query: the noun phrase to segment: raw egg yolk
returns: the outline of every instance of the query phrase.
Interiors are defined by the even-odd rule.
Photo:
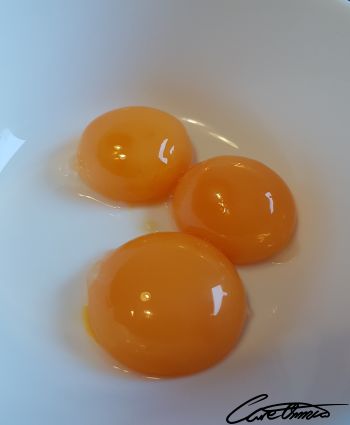
[[[96,341],[115,358],[118,363],[126,368],[148,376],[159,377],[169,377],[194,373],[210,367],[225,357],[235,345],[241,333],[247,313],[245,293],[240,279],[230,261],[219,251],[209,243],[187,234],[172,232],[174,233],[155,233],[132,240],[115,251],[103,261],[97,277],[89,286],[88,301],[88,312],[89,322]]]
[[[245,264],[254,263],[269,258],[285,247],[292,238],[296,225],[296,208],[291,192],[283,180],[273,171],[262,163],[249,158],[230,156],[222,156],[213,158],[195,165],[184,175],[177,186],[174,194],[173,205],[174,216],[181,230],[208,240],[223,252],[235,264]]]
[[[128,203],[146,203],[161,200],[167,196],[179,178],[188,168],[192,159],[192,147],[185,128],[179,120],[165,112],[156,109],[145,107],[128,107],[108,112],[92,121],[85,130],[82,136],[78,151],[78,169],[80,176],[85,183],[95,191],[107,198]]]

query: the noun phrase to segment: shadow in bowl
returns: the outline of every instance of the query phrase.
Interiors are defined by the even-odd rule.
[[[128,379],[128,374],[116,365],[112,358],[101,349],[89,334],[84,321],[84,306],[86,305],[87,293],[87,283],[90,272],[88,267],[74,276],[65,284],[59,287],[59,291],[57,295],[58,300],[57,319],[57,336],[64,347],[78,359],[89,366],[98,370],[103,374],[115,374],[117,379]]]

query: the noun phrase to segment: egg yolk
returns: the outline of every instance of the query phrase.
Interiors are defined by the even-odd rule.
[[[222,156],[213,158],[195,165],[183,176],[176,188],[173,201],[173,210],[176,221],[181,230],[208,240],[225,253],[234,264],[247,264],[264,260],[272,256],[286,246],[291,239],[296,227],[296,208],[291,192],[283,180],[273,171],[262,163],[249,158],[230,156]]]
[[[172,233],[155,233],[132,240],[115,251],[103,261],[97,277],[89,286],[88,301],[88,312],[89,322],[96,341],[116,359],[118,363],[129,369],[148,376],[167,377],[190,374],[206,369],[225,357],[235,345],[241,333],[247,312],[245,293],[240,279],[229,260],[211,244],[190,235],[174,232]]]
[[[77,158],[79,174],[83,181],[95,191],[107,198],[128,203],[144,203],[161,200],[167,196],[180,176],[186,171],[192,161],[192,147],[185,128],[179,120],[165,112],[156,109],[145,107],[127,107],[108,112],[100,116],[90,123],[83,133],[79,146]]]

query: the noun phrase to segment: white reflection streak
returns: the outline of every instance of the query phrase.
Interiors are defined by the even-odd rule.
[[[234,148],[239,149],[238,145],[236,144],[232,141],[217,133],[213,132],[209,132],[210,135],[225,143]]]
[[[209,131],[209,134],[219,140],[223,142],[236,149],[239,149],[239,146],[231,140],[230,140],[223,136],[215,132],[211,131]],[[196,125],[201,127],[205,127],[208,129],[210,128],[203,123],[194,119],[183,117],[182,120],[188,123]]]
[[[166,147],[167,141],[168,143],[168,138],[165,138],[161,144],[159,152],[159,159],[165,164],[169,163],[168,162],[168,157],[167,159],[164,155],[164,152]]]
[[[120,367],[116,365],[113,365],[113,368],[120,371],[124,373],[129,373],[129,371]]]
[[[269,205],[270,213],[273,214],[274,210],[274,204],[272,196],[273,195],[269,192],[267,192],[266,191],[265,196],[269,201]]]
[[[197,125],[201,127],[205,127],[205,124],[199,121],[189,118],[187,118],[183,117],[182,120],[191,124]]]
[[[103,201],[92,196],[86,194],[80,193],[78,193],[78,196],[83,198],[87,198],[88,199],[99,203],[106,206],[111,207],[115,209],[119,209],[120,207],[121,206],[111,204]]]
[[[229,295],[225,292],[224,292],[220,284],[212,288],[212,293],[214,305],[214,311],[212,315],[217,315],[220,310],[222,303],[223,297],[227,295]]]
[[[224,215],[225,214],[230,214],[230,213],[229,209],[225,206],[223,198],[221,194],[220,193],[216,193],[215,195],[218,200],[218,203],[222,209]]]

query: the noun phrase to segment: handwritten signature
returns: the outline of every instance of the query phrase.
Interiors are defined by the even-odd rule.
[[[334,406],[342,406],[349,405],[344,403],[338,404],[312,404],[301,402],[292,402],[273,404],[259,408],[247,414],[244,411],[251,406],[268,398],[268,394],[261,394],[250,399],[237,407],[228,414],[225,421],[229,424],[236,424],[244,421],[248,422],[261,421],[265,419],[272,420],[279,418],[288,420],[295,419],[301,419],[310,420],[316,418],[326,418],[330,417],[330,411],[325,407]]]

